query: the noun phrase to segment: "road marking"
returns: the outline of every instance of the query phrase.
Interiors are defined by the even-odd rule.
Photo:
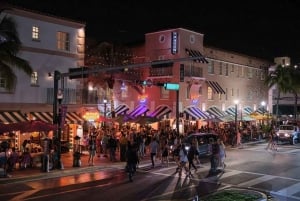
[[[260,177],[247,181],[243,183],[238,184],[237,186],[242,187],[246,187],[251,186],[267,181],[277,177],[278,176],[267,175],[263,175],[265,176]]]

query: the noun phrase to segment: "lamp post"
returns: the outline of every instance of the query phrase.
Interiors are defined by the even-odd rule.
[[[261,102],[262,110],[263,114],[262,123],[264,126],[264,120],[265,108],[266,102],[264,101]]]
[[[106,118],[107,104],[107,99],[103,99],[104,107],[104,130],[106,130]]]
[[[237,109],[239,101],[237,100],[234,101],[235,107],[235,129],[237,133],[238,129],[238,123],[237,119],[238,115],[238,107]]]
[[[62,110],[61,105],[63,97],[63,94],[61,90],[58,90],[58,81],[59,81],[61,76],[60,72],[56,71],[54,71],[54,84],[53,109],[53,123],[57,125],[56,138],[57,157],[57,167],[55,168],[62,169],[63,169],[63,167],[61,159],[61,125],[61,114]],[[57,112],[58,105],[59,103],[59,112]]]

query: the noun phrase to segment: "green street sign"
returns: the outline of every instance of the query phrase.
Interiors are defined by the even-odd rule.
[[[179,89],[179,84],[175,83],[165,83],[164,86],[165,89],[168,90],[174,90],[178,91]]]

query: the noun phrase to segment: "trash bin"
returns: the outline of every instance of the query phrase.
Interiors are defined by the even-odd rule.
[[[75,137],[74,138],[74,146],[73,161],[73,167],[80,167],[81,165],[81,160],[80,145],[80,138],[81,137],[77,136]]]

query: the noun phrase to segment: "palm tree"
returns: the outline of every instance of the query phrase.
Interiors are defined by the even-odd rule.
[[[269,73],[265,81],[265,83],[268,87],[269,88],[273,88],[271,87],[276,86],[277,88],[277,92],[276,111],[276,117],[278,117],[279,107],[279,102],[281,94],[282,93],[286,93],[290,92],[295,94],[296,90],[295,90],[293,85],[295,82],[293,74],[293,70],[291,67],[287,66],[285,67],[281,65],[278,65],[275,70]]]
[[[11,17],[3,16],[3,9],[0,13],[0,17],[2,14],[2,18],[0,20],[0,77],[6,82],[3,86],[6,90],[11,91],[15,86],[17,79],[16,75],[14,71],[16,69],[20,70],[24,72],[28,75],[31,76],[33,70],[27,61],[17,56],[18,53],[21,47],[21,42],[19,39],[15,21]]]

